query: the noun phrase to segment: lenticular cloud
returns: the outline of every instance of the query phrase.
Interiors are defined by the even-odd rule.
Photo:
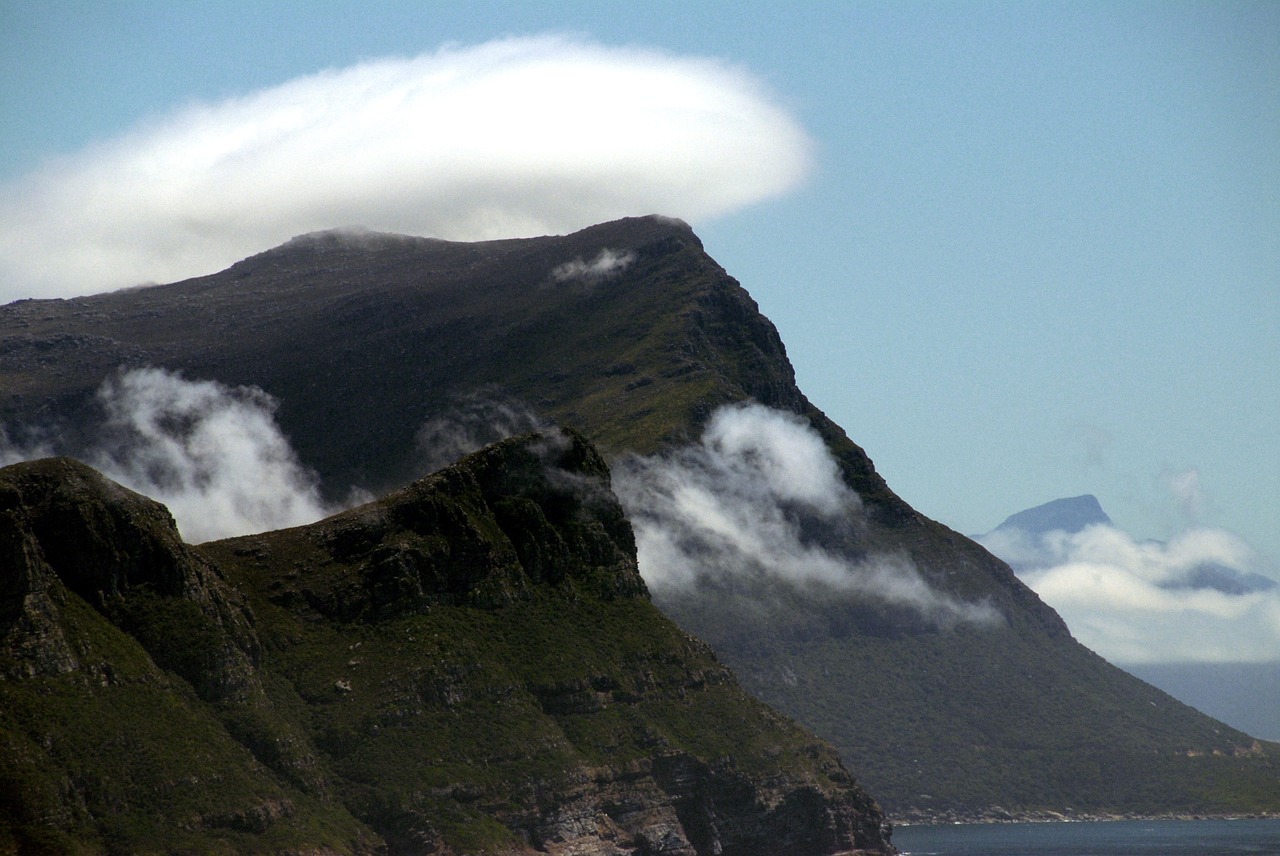
[[[208,273],[302,232],[349,225],[465,241],[564,232],[622,215],[660,213],[703,221],[786,191],[804,178],[810,143],[796,123],[749,74],[716,60],[608,47],[561,37],[507,39],[466,48],[449,48],[410,59],[385,59],[316,74],[220,103],[189,107],[57,162],[0,190],[0,289],[0,301],[17,297],[67,295]]]

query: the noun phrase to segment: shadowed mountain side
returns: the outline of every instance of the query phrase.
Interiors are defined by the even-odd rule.
[[[749,400],[801,417],[836,457],[842,478],[859,496],[858,523],[838,538],[825,531],[808,532],[817,541],[837,540],[848,557],[889,557],[943,599],[995,611],[999,623],[944,626],[855,593],[818,592],[781,583],[715,582],[658,596],[686,630],[709,640],[750,689],[831,737],[857,776],[893,811],[1081,809],[1124,812],[1280,810],[1275,750],[1182,708],[1078,646],[1060,619],[999,560],[970,540],[915,512],[886,486],[865,453],[800,393],[777,330],[682,222],[650,217],[606,223],[568,236],[469,244],[390,236],[329,233],[302,237],[206,278],[71,301],[26,301],[0,308],[0,418],[14,439],[71,451],[91,444],[102,414],[94,390],[117,366],[150,364],[229,384],[255,384],[280,400],[278,419],[304,463],[317,469],[330,497],[342,496],[352,483],[371,488],[403,485],[419,474],[431,451],[417,448],[421,430],[478,400],[518,403],[537,417],[580,429],[610,458],[675,454],[700,438],[719,407]]]
[[[0,851],[21,853],[226,851],[257,852],[329,848],[335,853],[373,853],[377,837],[328,796],[332,783],[301,723],[280,714],[262,676],[260,639],[247,604],[210,561],[181,542],[166,508],[69,459],[50,459],[0,468]]]
[[[69,446],[93,432],[100,417],[94,391],[119,366],[155,365],[232,385],[254,384],[280,399],[278,419],[302,460],[317,469],[336,496],[354,483],[378,492],[420,476],[415,434],[423,423],[478,390],[523,403],[587,432],[607,449],[647,451],[687,438],[717,405],[747,396],[790,409],[803,406],[779,337],[748,296],[704,252],[696,236],[682,223],[657,217],[612,222],[565,237],[463,244],[395,236],[328,233],[304,236],[202,279],[66,301],[21,301],[0,308],[0,423],[13,429],[56,422]],[[596,258],[606,249],[629,260],[612,275],[570,275],[563,266]],[[868,494],[885,490],[869,465],[860,467]]]
[[[383,499],[313,525],[194,547],[181,543],[164,508],[65,458],[13,465],[0,471],[0,537],[5,547],[0,725],[0,845],[21,851],[203,852],[699,854],[826,854],[888,851],[886,823],[827,746],[745,694],[705,646],[680,631],[650,604],[636,567],[632,532],[610,490],[604,461],[580,436],[556,434],[508,440]]]
[[[749,586],[750,597],[714,585],[695,592],[658,593],[654,601],[682,626],[697,628],[748,689],[776,708],[801,719],[834,744],[891,815],[899,819],[1000,819],[1037,814],[1122,815],[1276,813],[1277,749],[1205,715],[1116,668],[1082,646],[1023,627],[989,628],[962,626],[942,630],[856,602],[821,599],[779,586]]]

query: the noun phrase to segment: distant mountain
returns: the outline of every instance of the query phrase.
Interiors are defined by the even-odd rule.
[[[621,471],[644,474],[667,462],[691,473],[729,479],[677,492],[671,481],[650,483],[652,504],[629,506],[637,520],[686,499],[732,517],[748,506],[767,471],[764,444],[799,429],[825,451],[844,494],[815,498],[806,488],[828,472],[793,469],[783,455],[768,525],[728,530],[668,532],[649,555],[703,558],[724,548],[765,550],[686,575],[683,585],[653,586],[654,602],[686,630],[705,639],[751,693],[807,724],[837,746],[850,770],[897,816],[973,815],[987,811],[1224,812],[1280,811],[1280,750],[1208,718],[1110,665],[1074,641],[1060,618],[985,548],[916,512],[887,486],[864,451],[799,391],[780,336],[746,292],[710,257],[686,224],[652,216],[609,223],[566,236],[467,244],[388,236],[312,235],[255,256],[218,274],[168,285],[63,301],[25,301],[0,308],[0,418],[12,442],[80,455],[102,440],[103,402],[97,391],[120,367],[156,366],[229,385],[253,384],[279,401],[275,415],[302,460],[319,474],[326,497],[341,497],[354,485],[376,491],[409,483],[428,468],[451,424],[466,424],[477,408],[510,416],[483,426],[500,435],[510,424],[552,422],[578,429]],[[778,415],[768,437],[706,434],[750,401]],[[736,442],[742,454],[727,463],[721,459]],[[305,588],[305,575],[281,586]]]
[[[1092,525],[1111,525],[1112,521],[1102,508],[1096,497],[1091,494],[1069,498],[1057,499],[1017,513],[1010,516],[998,526],[996,531],[1015,529],[1029,534],[1038,535],[1053,531],[1078,532]]]
[[[746,695],[704,646],[685,635],[650,604],[637,571],[631,529],[608,491],[605,464],[581,437],[552,434],[505,441],[381,500],[313,525],[194,547],[181,543],[165,508],[66,458],[0,468],[0,550],[4,560],[0,610],[0,851],[20,853],[112,852],[372,853],[781,854],[888,853],[887,830],[880,810],[841,766],[832,749]]]
[[[1280,663],[1169,662],[1165,663],[1122,663],[1124,669],[1186,703],[1248,733],[1270,740],[1280,739]],[[1077,533],[1092,525],[1113,525],[1095,497],[1088,495],[1067,499],[1059,499],[1012,515],[990,533],[977,537],[1019,572],[1047,567],[1072,560],[1044,541],[1050,533]],[[1177,576],[1158,583],[1161,588],[1172,591],[1209,590],[1236,597],[1275,589],[1280,583],[1262,574],[1204,560]]]
[[[1051,533],[1076,534],[1091,526],[1113,526],[1112,521],[1092,494],[1059,499],[1010,515],[997,528],[986,534],[973,536],[1008,562],[1015,571],[1047,567],[1064,559],[1043,539]],[[1163,588],[1214,590],[1231,596],[1270,590],[1280,585],[1277,581],[1262,574],[1233,567],[1214,561],[1203,561],[1191,568],[1180,578],[1169,580],[1161,584]]]
[[[1270,577],[1254,572],[1243,571],[1215,562],[1203,562],[1194,567],[1186,579],[1177,585],[1182,588],[1214,590],[1232,595],[1241,595],[1253,592],[1267,591],[1276,588],[1280,583]]]

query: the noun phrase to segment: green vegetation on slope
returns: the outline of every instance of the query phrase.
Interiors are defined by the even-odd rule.
[[[0,779],[0,851],[47,852],[170,853],[174,852],[271,853],[306,847],[330,847],[334,853],[353,852],[368,835],[343,808],[328,805],[287,785],[264,768],[247,749],[228,734],[214,711],[201,703],[190,686],[157,668],[139,645],[66,590],[54,594],[62,601],[60,628],[81,666],[66,673],[0,680],[0,739],[3,743]]]
[[[683,633],[650,604],[636,569],[632,532],[610,492],[603,460],[580,436],[559,434],[506,441],[382,500],[310,526],[190,548],[180,542],[164,508],[65,458],[0,469],[0,545],[7,550],[0,630],[5,669],[0,689],[0,851],[135,852],[527,853],[562,846],[581,853],[831,854],[857,848],[886,851],[887,828],[877,806],[855,784],[831,748],[745,694],[705,646]]]

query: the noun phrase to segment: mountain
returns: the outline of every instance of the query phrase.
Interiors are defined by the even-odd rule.
[[[611,492],[604,461],[579,434],[552,433],[504,441],[382,499],[308,526],[190,547],[182,542],[166,509],[71,459],[54,458],[0,468],[0,526],[5,570],[0,605],[0,850],[7,852],[120,852],[732,854],[888,853],[888,828],[878,807],[852,780],[831,748],[746,695],[705,646],[679,630],[652,606],[636,568],[633,533]]]
[[[1005,519],[994,531],[1017,530],[1032,535],[1041,535],[1052,531],[1079,532],[1091,525],[1111,525],[1112,521],[1102,508],[1096,497],[1092,495],[1083,495],[1078,497],[1057,499],[1012,515]]]
[[[1124,669],[1190,705],[1241,730],[1269,740],[1280,738],[1280,664],[1273,662],[1177,662],[1119,663]],[[1053,533],[1075,534],[1090,526],[1113,526],[1095,497],[1088,495],[1067,499],[1060,499],[1011,515],[997,529],[977,538],[1005,560],[1019,573],[1065,564],[1077,558]],[[1235,597],[1274,590],[1280,583],[1264,575],[1203,558],[1190,567],[1157,583],[1160,588],[1173,592],[1208,591]],[[1160,546],[1160,542],[1146,542],[1146,546]]]
[[[1016,571],[1050,567],[1066,560],[1059,547],[1045,538],[1052,533],[1076,534],[1091,526],[1114,526],[1094,495],[1083,496],[1059,499],[1010,515],[993,531],[973,537],[1002,557]],[[1161,587],[1172,589],[1212,590],[1231,595],[1239,595],[1270,590],[1280,584],[1265,575],[1233,567],[1211,560],[1203,560],[1191,567],[1180,577],[1162,582]],[[1156,546],[1162,542],[1150,541]]]
[[[517,427],[556,422],[588,437],[634,489],[623,492],[644,549],[654,602],[686,630],[706,640],[747,690],[834,742],[848,767],[892,815],[940,817],[1005,812],[1230,813],[1280,810],[1280,751],[1193,710],[1100,659],[1075,641],[1060,618],[985,548],[916,512],[885,484],[866,453],[799,391],[780,336],[743,288],[711,258],[685,223],[650,216],[608,223],[565,236],[466,244],[382,235],[326,233],[304,236],[209,277],[66,301],[23,301],[0,308],[0,419],[12,443],[92,457],[106,434],[102,383],[123,368],[158,366],[195,380],[259,387],[279,403],[274,415],[302,461],[316,470],[327,498],[401,486],[422,475],[442,448],[462,449]],[[669,516],[663,510],[684,506],[715,510],[698,531]],[[741,517],[762,498],[773,502],[755,526]],[[810,485],[839,483],[820,497]]]

